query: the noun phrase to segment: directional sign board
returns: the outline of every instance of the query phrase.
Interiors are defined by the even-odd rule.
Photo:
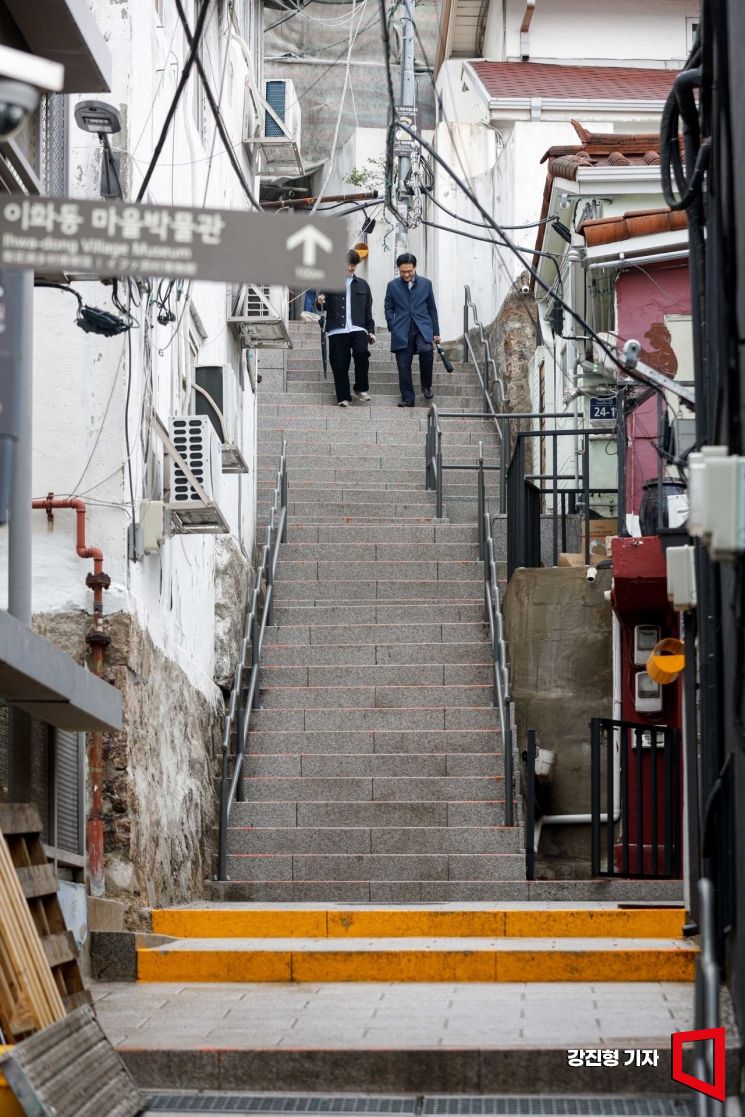
[[[147,206],[117,202],[6,196],[0,203],[0,266],[14,269],[99,277],[144,276],[209,280],[331,290],[343,290],[346,272],[344,257],[348,246],[345,222],[333,218],[317,220],[276,213]]]

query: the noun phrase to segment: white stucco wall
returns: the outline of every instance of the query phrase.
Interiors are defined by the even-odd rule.
[[[580,60],[585,64],[612,62],[617,65],[668,66],[675,69],[688,54],[687,36],[691,33],[687,20],[698,19],[699,6],[696,0],[660,0],[656,3],[648,3],[643,0],[624,0],[620,5],[612,0],[566,0],[544,3],[539,1],[535,7],[529,34],[530,60],[535,61]],[[482,56],[494,60],[519,60],[521,56],[520,29],[525,11],[525,0],[507,0],[506,7],[501,0],[491,0]]]
[[[127,560],[127,533],[131,512],[124,419],[128,381],[130,445],[136,516],[150,499],[162,499],[163,448],[151,430],[150,400],[164,422],[190,409],[189,364],[223,364],[239,370],[240,350],[226,323],[226,285],[195,282],[188,302],[186,286],[174,288],[171,305],[181,322],[159,325],[154,304],[132,310],[139,327],[114,339],[85,334],[74,325],[75,301],[68,293],[38,289],[35,295],[33,496],[78,494],[88,503],[87,542],[102,547],[113,586],[105,595],[104,610],[133,612],[158,646],[180,665],[194,685],[214,697],[214,536],[170,535],[158,551],[135,564]],[[165,4],[165,26],[159,26],[153,0],[131,0],[126,4],[95,0],[91,8],[111,50],[115,70],[109,100],[122,111],[123,129],[111,142],[122,155],[122,179],[126,197],[135,197],[178,80],[186,46],[174,6]],[[243,208],[246,202],[218,138],[208,180],[214,129],[208,106],[204,112],[204,135],[199,134],[194,112],[194,90],[186,88],[146,198],[152,203]],[[34,513],[33,552],[33,610],[39,612],[91,609],[91,592],[83,584],[92,564],[75,553],[75,514],[59,510],[50,533],[43,511]],[[255,402],[247,377],[240,422],[249,475],[221,476],[220,504],[233,533],[250,553],[255,526]],[[242,121],[246,67],[242,51],[213,17],[205,43],[205,66],[214,89],[219,87],[226,44],[230,43],[222,105],[226,126],[238,141]],[[72,123],[69,136],[70,194],[84,199],[99,197],[99,146],[97,138],[81,132]],[[116,312],[110,300],[111,287],[93,282],[75,285],[86,303]],[[239,146],[236,151],[250,180],[253,171]],[[246,281],[262,282],[247,262]],[[204,338],[196,331],[192,306],[204,328]],[[189,332],[198,346],[190,358]],[[119,292],[126,304],[126,287]]]

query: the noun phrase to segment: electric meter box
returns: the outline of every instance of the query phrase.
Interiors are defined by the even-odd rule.
[[[661,638],[661,631],[658,625],[636,625],[634,629],[634,644],[633,661],[634,665],[642,667],[646,666],[650,655]]]
[[[663,703],[662,690],[661,686],[654,681],[647,672],[643,671],[636,674],[635,679],[635,698],[634,703],[636,711],[640,713],[656,713],[662,710]]]

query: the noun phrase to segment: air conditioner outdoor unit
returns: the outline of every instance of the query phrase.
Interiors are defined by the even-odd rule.
[[[210,419],[204,415],[169,416],[169,434],[175,448],[205,492],[207,499],[206,504],[200,497],[187,476],[173,457],[170,463],[170,493],[169,506],[176,530],[185,533],[206,533],[219,534],[229,532],[229,526],[219,506],[221,491],[222,461],[221,442]]]
[[[599,345],[597,341],[593,341],[593,361],[597,364],[599,373],[615,381],[620,373],[617,365],[606,351]],[[611,331],[598,332],[598,337],[611,351],[616,352],[619,347],[618,335]]]
[[[243,399],[243,392],[237,375],[231,366],[217,365],[195,366],[194,375],[194,408],[197,415],[204,415],[210,420],[222,444],[222,473],[248,473],[248,466],[240,448]]]
[[[244,112],[244,128],[243,143],[248,146],[259,146],[263,157],[263,173],[265,177],[275,177],[289,175],[302,175],[304,171],[300,152],[301,108],[292,80],[286,79],[270,79],[265,82],[263,102],[258,111],[263,113],[263,125],[260,136],[255,134],[256,128],[252,110]],[[246,96],[252,97],[250,89]]]
[[[292,348],[292,343],[286,326],[287,310],[287,289],[279,286],[268,287],[251,284],[242,284],[229,291],[230,301],[227,322],[244,348]]]

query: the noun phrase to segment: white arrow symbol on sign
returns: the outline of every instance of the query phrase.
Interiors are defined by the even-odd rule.
[[[317,250],[320,249],[330,254],[333,248],[333,242],[313,225],[307,225],[288,238],[286,242],[286,249],[291,251],[302,244],[303,250],[303,265],[308,266],[314,266],[316,262]]]

